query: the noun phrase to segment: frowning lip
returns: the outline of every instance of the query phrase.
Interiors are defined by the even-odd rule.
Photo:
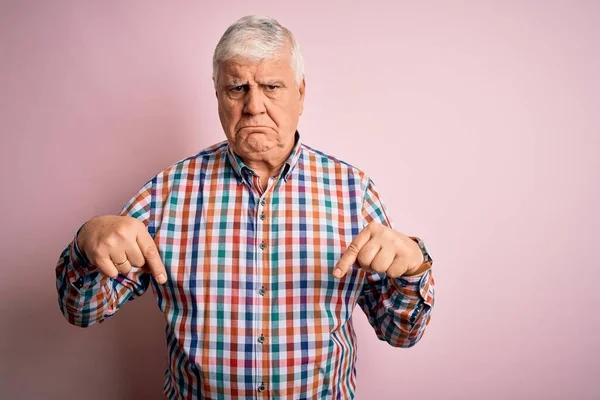
[[[253,133],[266,133],[266,131],[275,131],[275,128],[269,126],[257,125],[254,125],[250,126],[244,126],[240,128],[238,128],[238,132],[242,131],[246,131],[246,132],[250,134]]]

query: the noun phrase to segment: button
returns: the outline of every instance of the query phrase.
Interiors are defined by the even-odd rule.
[[[79,278],[75,283],[75,285],[77,288],[81,288],[83,285],[83,278]]]
[[[261,250],[264,250],[266,248],[266,244],[263,240],[263,242],[261,242],[260,246],[259,246]]]
[[[266,289],[263,287],[261,287],[258,292],[261,296],[264,296],[266,293]]]
[[[264,384],[262,382],[258,388],[258,391],[261,392],[265,391],[266,388]]]
[[[263,334],[262,334],[261,334],[258,339],[258,342],[262,344],[263,342],[264,344],[265,338]]]
[[[261,206],[264,206],[266,204],[266,200],[264,199],[263,198],[260,202]]]
[[[263,220],[265,219],[265,213],[261,213],[260,215],[260,219]]]

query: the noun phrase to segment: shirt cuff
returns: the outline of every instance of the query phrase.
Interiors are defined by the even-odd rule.
[[[98,269],[92,264],[79,247],[77,241],[77,236],[81,230],[81,226],[76,233],[71,245],[70,258],[73,275],[70,274],[70,281],[77,289],[81,289],[85,286],[91,286],[95,284],[99,273]]]
[[[393,279],[392,281],[394,286],[404,295],[410,297],[420,297],[429,307],[433,306],[434,298],[434,294],[433,287],[434,283],[433,276],[431,273],[431,269],[427,269],[422,275],[414,276],[405,276]]]

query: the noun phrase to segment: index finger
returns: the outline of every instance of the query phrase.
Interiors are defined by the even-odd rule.
[[[146,261],[146,265],[158,283],[162,284],[166,282],[166,269],[162,261],[158,250],[152,238],[145,228],[137,234],[137,243]]]
[[[347,272],[353,264],[355,264],[359,253],[363,246],[368,242],[371,237],[370,231],[365,227],[353,240],[346,250],[342,255],[335,267],[333,273],[334,277],[339,278],[343,277]]]

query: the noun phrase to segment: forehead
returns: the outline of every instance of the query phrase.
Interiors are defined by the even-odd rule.
[[[286,79],[294,76],[294,72],[290,63],[289,56],[279,56],[281,57],[256,61],[238,57],[222,62],[219,71],[219,75],[229,80],[236,79],[251,80],[263,78],[275,78]]]

